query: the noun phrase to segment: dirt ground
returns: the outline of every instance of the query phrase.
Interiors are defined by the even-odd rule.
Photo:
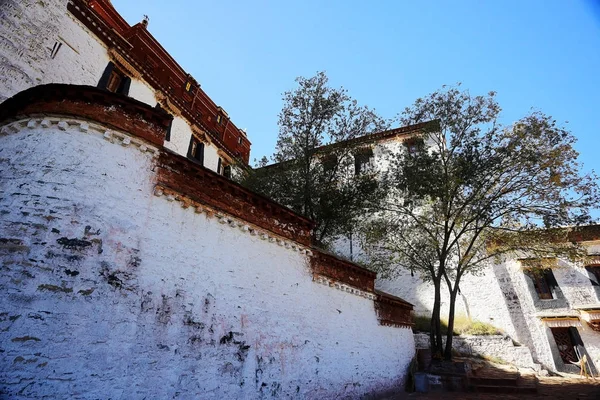
[[[464,399],[515,400],[544,399],[567,400],[600,400],[600,378],[594,379],[586,379],[574,377],[565,378],[561,377],[538,377],[538,392],[537,394],[471,393],[451,392],[439,393],[412,393],[396,399],[417,399],[421,400],[432,399]]]

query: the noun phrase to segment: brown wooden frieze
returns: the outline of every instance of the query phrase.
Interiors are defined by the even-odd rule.
[[[212,141],[230,157],[248,163],[251,143],[246,136],[212,100],[201,88],[197,81],[181,67],[149,32],[146,23],[139,23],[133,26],[129,26],[108,0],[70,0],[67,9],[101,40],[139,71],[141,76],[156,90],[167,96],[170,102],[176,106],[190,123],[197,125],[210,136]]]
[[[31,115],[51,115],[75,117],[97,122],[108,128],[120,130],[143,139],[162,148],[166,133],[172,118],[168,113],[126,96],[89,86],[60,84],[48,84],[33,87],[21,92],[4,102],[0,106],[0,121],[5,121]]]
[[[376,311],[379,322],[383,325],[402,327],[412,327],[413,325],[412,315],[413,305],[398,297],[390,295],[384,292],[376,291],[375,306]]]
[[[349,261],[344,260],[330,254],[321,251],[317,249],[313,249],[314,254],[311,259],[311,266],[313,274],[324,276],[338,282],[344,283],[351,286],[367,292],[374,292],[374,282],[376,277],[376,273]]]
[[[311,233],[314,223],[287,208],[245,188],[225,177],[195,163],[168,150],[164,149],[160,152],[157,164],[157,183],[161,186],[182,194],[195,201],[236,217],[281,236],[307,246],[311,244]]]

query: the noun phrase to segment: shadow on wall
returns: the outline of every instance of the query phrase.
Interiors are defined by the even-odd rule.
[[[503,297],[508,310],[509,315],[517,336],[515,340],[529,347],[535,360],[539,359],[538,358],[535,348],[533,345],[533,339],[526,322],[521,303],[514,284],[505,263],[494,264],[493,271],[499,282]]]

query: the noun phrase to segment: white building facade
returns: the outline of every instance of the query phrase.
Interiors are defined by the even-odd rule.
[[[0,398],[167,398],[240,399],[273,397],[318,399],[381,396],[401,390],[414,352],[410,303],[375,290],[373,272],[313,249],[310,239],[311,221],[232,182],[227,176],[235,162],[247,163],[251,142],[230,120],[226,112],[209,99],[195,79],[184,72],[148,32],[146,21],[130,27],[106,0],[6,1],[0,9],[0,261],[3,273],[0,278]]]

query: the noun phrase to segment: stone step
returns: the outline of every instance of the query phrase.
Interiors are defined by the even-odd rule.
[[[505,386],[514,387],[518,386],[519,380],[515,378],[510,377],[506,378],[477,377],[473,377],[469,379],[470,386],[477,386],[481,385],[486,386]]]
[[[529,386],[524,387],[516,386],[508,386],[486,385],[477,385],[475,386],[470,386],[469,389],[474,392],[481,393],[491,393],[514,394],[537,394],[537,388]]]

